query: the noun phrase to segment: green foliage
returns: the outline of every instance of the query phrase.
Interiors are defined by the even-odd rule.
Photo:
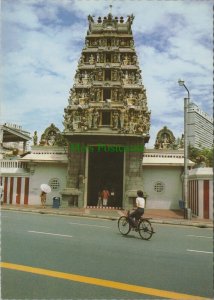
[[[213,165],[213,148],[209,149],[210,148],[204,148],[200,149],[189,146],[189,159],[194,162],[197,164],[195,165],[201,165],[207,167],[212,167]]]

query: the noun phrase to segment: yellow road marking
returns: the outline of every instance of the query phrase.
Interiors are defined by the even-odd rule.
[[[90,277],[73,274],[61,272],[54,271],[46,269],[32,267],[4,262],[0,262],[0,267],[13,270],[26,272],[40,275],[63,279],[73,281],[89,284],[110,288],[131,292],[148,295],[171,299],[188,300],[201,300],[210,299],[203,297],[190,295],[181,293],[171,292],[169,291],[150,288],[118,282]]]

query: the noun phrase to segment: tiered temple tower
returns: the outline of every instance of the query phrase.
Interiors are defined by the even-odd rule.
[[[88,15],[89,26],[85,40],[85,45],[82,51],[68,101],[68,105],[65,109],[64,120],[64,135],[68,141],[69,146],[68,153],[69,160],[67,186],[63,193],[63,203],[78,202],[78,207],[87,206],[96,206],[99,191],[106,186],[112,194],[108,205],[114,207],[127,207],[131,205],[137,189],[143,188],[142,172],[141,168],[143,147],[149,140],[150,116],[147,105],[146,90],[142,82],[142,77],[134,44],[131,25],[134,19],[134,15],[128,16],[126,20],[122,17],[113,17],[110,12],[107,17],[100,18],[96,22],[92,16]]]

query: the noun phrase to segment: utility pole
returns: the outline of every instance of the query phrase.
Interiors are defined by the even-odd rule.
[[[184,218],[187,219],[191,219],[191,212],[189,208],[188,197],[188,125],[187,127],[188,121],[188,110],[190,98],[190,93],[184,82],[184,81],[179,79],[178,82],[180,86],[185,86],[183,87],[187,90],[188,96],[184,98],[184,178],[183,182],[184,202]]]

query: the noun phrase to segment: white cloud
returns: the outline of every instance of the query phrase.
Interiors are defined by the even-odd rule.
[[[73,79],[84,42],[87,29],[87,15],[104,16],[110,12],[110,1],[92,0],[16,0],[3,0],[2,7],[2,52],[4,76],[3,81],[3,122],[15,121],[21,125],[26,126],[26,130],[43,132],[50,123],[54,123],[62,128],[62,118],[67,102],[69,91],[73,84]],[[208,1],[180,1],[154,0],[150,1],[128,0],[114,0],[112,11],[114,16],[126,16],[132,13],[136,16],[132,28],[143,77],[143,82],[147,91],[149,109],[152,111],[151,138],[149,145],[153,146],[156,135],[163,125],[167,125],[177,137],[183,132],[183,99],[185,92],[177,83],[178,78],[184,79],[190,90],[192,98],[204,109],[211,108],[212,76],[212,3]],[[10,108],[16,106],[16,111]]]

